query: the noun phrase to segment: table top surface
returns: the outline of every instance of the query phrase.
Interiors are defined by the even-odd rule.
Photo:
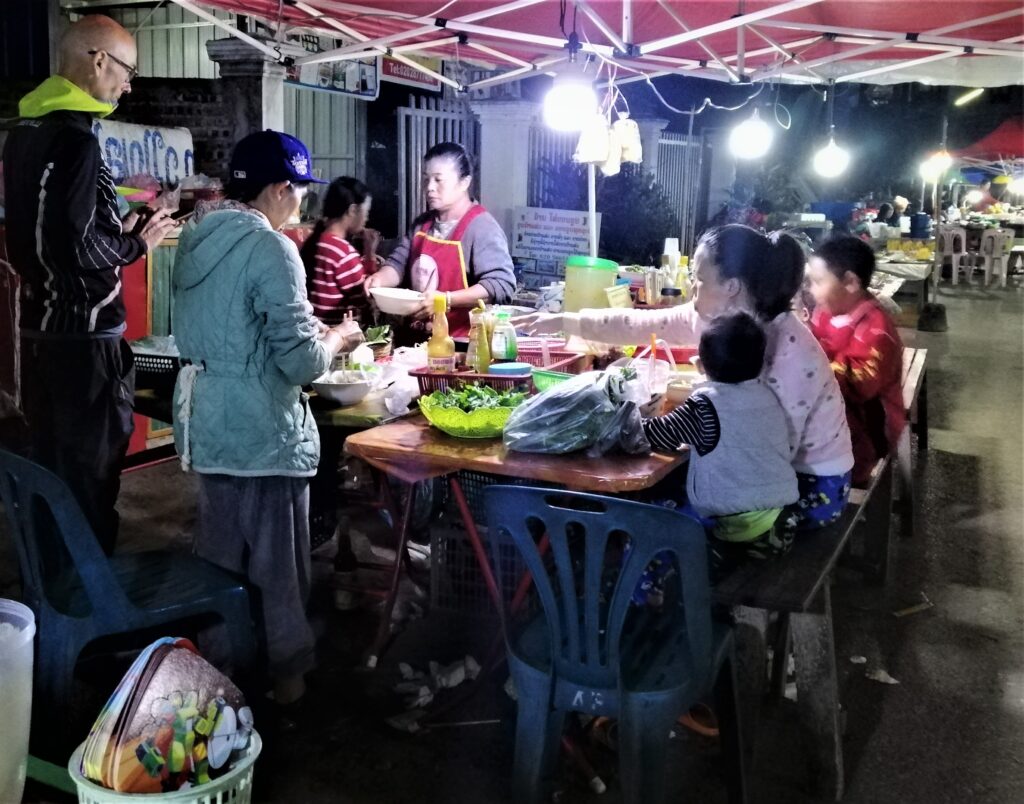
[[[556,455],[521,453],[507,450],[500,439],[462,439],[449,436],[434,428],[419,414],[351,435],[346,440],[345,450],[379,469],[409,482],[415,482],[463,470],[555,483],[573,490],[607,493],[621,493],[641,490],[652,486],[688,459],[685,453],[670,455],[656,454],[635,456],[618,454],[591,459],[583,453]]]

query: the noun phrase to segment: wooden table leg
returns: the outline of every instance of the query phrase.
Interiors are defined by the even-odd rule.
[[[914,536],[914,513],[915,509],[914,492],[913,463],[911,444],[911,429],[909,422],[901,434],[896,449],[896,457],[897,469],[894,488],[900,514],[902,527],[902,533],[904,537]]]
[[[790,618],[797,679],[797,703],[805,750],[810,758],[813,790],[817,796],[838,802],[842,798],[844,787],[843,756],[841,739],[837,673],[829,585],[825,582],[819,594],[821,611],[791,614]]]
[[[397,598],[411,522],[415,497],[414,485],[410,483],[400,519],[395,520],[395,508],[391,501],[391,492],[385,477],[382,490],[392,516],[393,528],[396,524],[397,542],[395,548],[395,558],[389,590],[385,600],[376,636],[366,661],[366,666],[372,669],[376,667],[391,634],[391,618]]]

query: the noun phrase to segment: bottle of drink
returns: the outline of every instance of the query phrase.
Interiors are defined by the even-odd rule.
[[[486,373],[491,362],[491,354],[490,335],[487,324],[488,313],[481,307],[470,312],[470,329],[466,360],[467,365],[471,366],[474,372],[482,374]]]
[[[433,304],[434,313],[433,317],[432,332],[427,344],[428,367],[433,371],[451,372],[455,371],[455,341],[450,337],[446,313],[447,304],[445,294],[435,294]]]
[[[491,356],[495,362],[514,361],[518,355],[518,350],[515,330],[509,319],[509,313],[505,312],[497,313],[497,319],[492,337],[491,348]]]

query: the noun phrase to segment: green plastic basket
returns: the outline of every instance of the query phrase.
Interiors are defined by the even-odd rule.
[[[481,409],[469,412],[456,408],[442,408],[426,395],[419,399],[420,410],[428,421],[435,427],[454,437],[477,439],[496,438],[501,436],[505,425],[513,409],[508,407]]]
[[[76,749],[68,763],[68,770],[77,789],[79,804],[125,804],[150,801],[154,804],[243,804],[250,804],[252,797],[252,781],[255,762],[262,750],[262,741],[255,729],[251,734],[248,748],[243,756],[235,761],[230,770],[209,782],[192,788],[164,793],[132,794],[120,793],[98,785],[86,778],[82,773],[81,766],[84,743]]]
[[[535,388],[539,392],[543,392],[556,385],[569,379],[574,375],[562,372],[548,370],[535,368],[532,372],[532,377]]]

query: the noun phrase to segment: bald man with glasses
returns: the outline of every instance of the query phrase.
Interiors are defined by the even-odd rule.
[[[121,269],[153,249],[176,224],[165,211],[120,220],[115,186],[92,132],[93,118],[109,116],[137,74],[137,52],[133,36],[108,16],[90,15],[71,25],[60,42],[60,69],[19,102],[20,119],[7,138],[3,155],[8,257],[21,278],[22,406],[30,426],[32,458],[59,474],[74,493],[106,553],[114,551],[118,527],[116,504],[120,472],[133,426],[134,367],[130,349],[124,339],[125,308],[122,296]]]

